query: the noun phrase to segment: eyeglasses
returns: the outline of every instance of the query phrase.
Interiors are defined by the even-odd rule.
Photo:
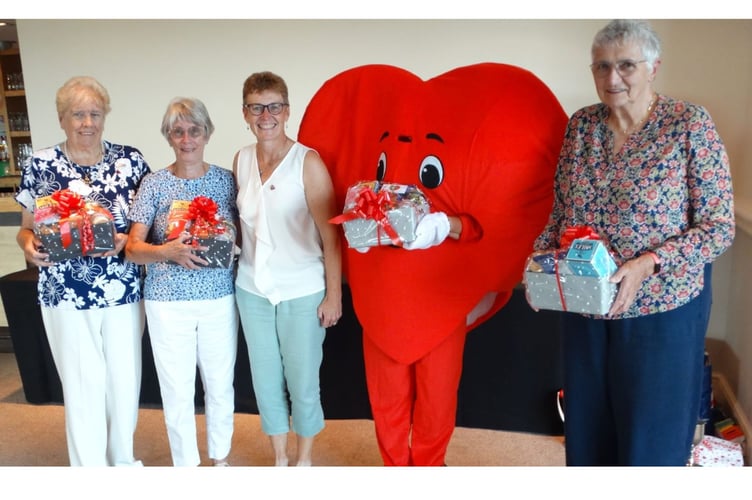
[[[637,70],[637,64],[646,62],[646,60],[637,60],[625,59],[612,63],[605,61],[600,61],[592,63],[590,66],[593,73],[596,77],[605,77],[611,74],[612,69],[616,69],[616,71],[620,76],[624,77],[632,75]]]
[[[104,113],[97,111],[85,112],[87,111],[71,111],[71,117],[76,121],[81,122],[85,121],[88,116],[93,122],[101,121],[104,117]]]
[[[197,138],[203,135],[204,131],[202,127],[194,126],[185,130],[181,128],[177,128],[169,130],[169,135],[172,139],[176,140],[180,139],[187,133],[190,138]]]
[[[271,115],[279,115],[285,107],[290,105],[286,103],[277,102],[265,105],[256,103],[243,104],[243,107],[249,111],[253,115],[258,116],[262,115],[265,109],[267,109]]]

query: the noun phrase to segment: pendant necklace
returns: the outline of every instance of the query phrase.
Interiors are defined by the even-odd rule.
[[[63,144],[62,148],[64,153],[66,157],[73,166],[76,167],[82,171],[82,179],[85,184],[90,185],[92,181],[92,175],[91,177],[92,170],[98,167],[104,158],[104,144],[101,145],[100,153],[99,158],[93,165],[89,166],[83,166],[75,162],[72,158],[68,151],[67,146],[67,139]]]
[[[638,122],[627,128],[620,128],[619,130],[623,135],[628,136],[640,129],[645,123],[648,119],[657,101],[657,97],[654,93],[648,106],[645,114]]]
[[[265,168],[262,168],[260,163],[258,160],[258,152],[256,153],[257,157],[257,167],[260,179],[262,180],[262,185],[264,182],[263,177],[264,173],[268,173],[267,181],[269,179],[274,171],[283,161],[286,157],[289,152],[292,145],[286,140],[285,146],[282,150],[282,153],[278,155],[278,159],[271,163]],[[275,190],[274,184],[270,184],[270,190]]]

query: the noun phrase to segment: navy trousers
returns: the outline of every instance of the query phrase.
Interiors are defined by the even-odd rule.
[[[572,313],[562,314],[562,351],[564,367],[565,429],[566,461],[569,466],[620,465],[645,466],[684,466],[689,458],[694,430],[698,420],[703,375],[704,345],[712,298],[709,266],[706,266],[706,287],[702,293],[689,303],[672,311],[635,318],[616,320],[599,320]]]

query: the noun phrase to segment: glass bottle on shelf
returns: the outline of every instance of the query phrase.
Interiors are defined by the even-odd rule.
[[[9,166],[9,159],[8,148],[5,136],[0,136],[0,176],[4,176],[7,175]]]

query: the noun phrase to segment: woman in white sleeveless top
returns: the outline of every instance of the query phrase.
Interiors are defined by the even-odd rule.
[[[322,360],[325,329],[336,324],[342,313],[341,255],[338,230],[327,221],[337,213],[332,182],[325,165],[317,153],[286,136],[285,127],[290,115],[287,85],[282,78],[268,71],[249,75],[243,86],[243,115],[257,142],[238,150],[233,165],[238,185],[238,205],[242,242],[236,284],[236,297],[242,326],[248,348],[253,386],[264,432],[269,435],[277,465],[288,465],[287,440],[291,422],[297,441],[296,465],[310,465],[314,437],[324,428],[324,417],[320,399],[319,371]]]

